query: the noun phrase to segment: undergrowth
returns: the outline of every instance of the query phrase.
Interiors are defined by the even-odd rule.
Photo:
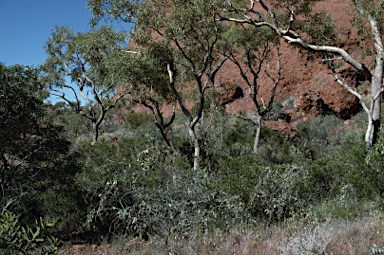
[[[377,210],[372,210],[358,218],[349,219],[337,218],[321,221],[308,217],[304,220],[293,220],[269,226],[259,224],[250,228],[205,231],[201,233],[191,232],[184,232],[179,235],[171,236],[166,239],[161,239],[154,237],[148,241],[130,241],[121,237],[109,246],[86,246],[68,247],[62,250],[63,254],[135,254],[157,254],[161,255],[178,254],[190,255],[195,254],[258,254],[262,255],[285,254],[305,254],[312,255],[321,254],[325,255],[336,254],[344,255],[351,254],[379,254],[378,250],[383,249],[384,243],[382,237],[384,233],[384,215]]]

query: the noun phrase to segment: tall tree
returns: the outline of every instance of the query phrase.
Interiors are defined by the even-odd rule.
[[[384,61],[383,38],[383,30],[384,26],[381,21],[384,8],[382,1],[366,0],[350,0],[356,12],[355,20],[359,20],[363,22],[357,22],[373,41],[375,49],[375,67],[370,70],[363,62],[360,62],[342,48],[333,46],[333,41],[336,37],[332,20],[330,16],[323,13],[313,13],[310,6],[317,1],[312,0],[296,1],[291,1],[272,0],[268,1],[258,0],[251,0],[248,2],[241,0],[230,0],[228,1],[218,1],[216,7],[216,14],[221,17],[218,20],[235,22],[241,24],[246,24],[257,27],[267,27],[273,31],[287,42],[298,46],[310,52],[321,53],[326,53],[326,61],[332,62],[340,59],[349,64],[364,76],[370,82],[371,88],[370,102],[368,107],[364,101],[362,95],[357,92],[353,85],[347,83],[343,77],[333,68],[336,81],[359,99],[362,106],[368,117],[368,125],[365,137],[366,148],[368,149],[372,147],[376,138],[376,134],[380,126],[380,96],[383,91],[383,67]],[[295,16],[300,16],[302,20],[297,20]]]
[[[136,26],[132,32],[135,42],[144,48],[149,47],[155,48],[156,44],[161,45],[162,53],[162,58],[166,64],[170,80],[169,84],[172,92],[176,98],[188,123],[188,132],[194,147],[194,170],[199,168],[200,149],[199,139],[196,128],[202,116],[207,89],[215,87],[215,82],[217,73],[229,56],[220,50],[225,51],[223,34],[227,27],[224,23],[215,22],[215,16],[211,8],[212,2],[200,0],[187,1],[183,0],[157,0],[144,2],[142,7],[137,10]],[[115,3],[104,9],[104,14],[109,15],[110,11],[125,7],[121,2]],[[186,105],[190,101],[194,101],[194,109],[188,109]]]
[[[163,57],[163,52],[161,47],[149,48],[144,49],[129,45],[126,50],[120,52],[116,57],[113,67],[113,71],[120,80],[124,87],[132,106],[138,104],[147,108],[152,116],[155,124],[169,148],[173,151],[176,151],[175,145],[167,134],[175,118],[176,110],[176,99],[171,90],[170,83],[170,79],[168,75],[166,62]],[[172,104],[173,106],[168,119],[162,110],[165,104]]]
[[[176,0],[170,1],[160,0],[158,1],[146,2],[141,10],[137,21],[135,33],[137,34],[136,41],[144,45],[151,43],[161,43],[167,45],[167,50],[163,52],[168,55],[167,64],[167,69],[169,74],[171,89],[176,98],[183,113],[187,120],[188,126],[188,132],[194,147],[194,171],[200,167],[200,158],[201,148],[196,127],[199,123],[202,117],[206,96],[206,90],[220,85],[215,85],[217,73],[228,58],[229,54],[225,46],[224,33],[228,28],[224,23],[215,22],[215,16],[210,7],[210,2],[198,0],[192,1]],[[194,101],[194,109],[188,109],[186,105],[189,99]],[[178,74],[178,80],[176,80],[176,74]]]
[[[230,59],[238,68],[241,76],[245,82],[248,88],[248,93],[255,106],[255,110],[250,118],[245,119],[257,127],[253,149],[253,153],[257,153],[261,130],[262,123],[270,112],[271,112],[276,93],[276,89],[280,79],[280,73],[281,67],[280,63],[279,40],[268,28],[256,28],[252,26],[248,26],[247,28],[234,27],[228,34],[228,39],[231,46],[231,54]],[[264,100],[262,95],[260,92],[261,84],[257,81],[262,75],[266,75],[272,82],[272,88],[267,96],[267,101]],[[276,70],[274,74],[270,71],[270,63],[276,65]],[[276,52],[276,56],[272,55]],[[263,84],[263,86],[267,86],[267,84]]]
[[[44,81],[48,83],[53,92],[72,106],[73,111],[88,119],[92,124],[93,135],[92,140],[93,145],[97,141],[99,134],[99,128],[109,110],[116,106],[117,102],[125,95],[124,91],[117,93],[116,91],[119,80],[115,73],[109,68],[118,60],[114,57],[125,49],[127,37],[125,31],[117,32],[109,27],[105,26],[83,33],[75,33],[68,27],[60,27],[56,26],[45,45],[45,50],[49,56],[42,67],[45,72]],[[70,77],[71,81],[77,84],[78,88],[78,93],[86,100],[87,104],[85,108],[81,107],[75,88],[65,83],[65,76]],[[75,96],[76,102],[72,103],[61,88],[66,88],[71,90]],[[94,101],[83,91],[86,87],[90,88]]]

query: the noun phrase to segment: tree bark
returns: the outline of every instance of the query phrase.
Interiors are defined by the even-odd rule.
[[[196,136],[195,132],[194,127],[190,127],[189,130],[189,134],[191,138],[194,145],[194,163],[193,168],[195,171],[199,169],[200,153],[200,147],[197,136]]]
[[[368,125],[367,130],[365,136],[366,151],[367,150],[368,150],[372,147],[373,143],[373,139],[374,129],[372,113],[371,112],[367,114],[368,116]]]
[[[381,96],[376,97],[376,95],[380,95],[382,89],[383,69],[383,57],[378,55],[376,59],[378,65],[375,70],[375,73],[372,80],[371,85],[371,109],[372,115],[369,119],[368,127],[366,137],[366,146],[369,150],[375,143],[377,139],[377,135],[380,127],[381,122],[380,118],[381,112]],[[367,136],[370,138],[367,140]]]
[[[255,118],[257,119],[256,120],[255,123],[257,127],[255,138],[253,149],[253,151],[256,155],[258,152],[258,145],[259,143],[261,130],[262,118],[263,117],[259,116]]]
[[[100,123],[94,122],[92,122],[92,132],[93,130],[92,145],[93,145],[97,142],[99,135],[99,127]]]
[[[1,177],[2,183],[1,181],[2,189],[5,189],[6,184],[5,177],[5,173],[8,168],[8,162],[6,158],[4,153],[1,153],[1,160],[3,161],[3,165],[1,171]]]
[[[381,103],[381,97],[383,81],[384,50],[382,41],[381,36],[378,25],[378,21],[363,9],[360,4],[354,1],[356,8],[363,17],[370,23],[371,29],[372,34],[374,38],[374,44],[376,52],[376,67],[373,75],[371,79],[371,101],[370,110],[372,113],[372,123],[369,122],[366,137],[366,146],[369,150],[374,144],[377,139],[377,135],[380,127]],[[367,135],[370,138],[367,141]]]
[[[155,124],[158,128],[164,140],[169,148],[174,152],[176,152],[176,149],[174,145],[170,139],[168,137],[166,133],[166,131],[164,127],[158,123],[155,123]]]

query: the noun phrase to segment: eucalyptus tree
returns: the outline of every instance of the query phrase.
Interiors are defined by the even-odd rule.
[[[97,25],[101,20],[109,22],[117,20],[122,22],[131,23],[135,22],[138,15],[138,9],[143,6],[144,1],[140,0],[88,0],[87,6],[92,12],[92,18],[90,21],[90,25],[93,27]]]
[[[380,126],[380,96],[383,91],[383,64],[384,60],[383,39],[383,23],[381,22],[384,9],[384,2],[371,0],[351,0],[351,5],[354,9],[354,16],[353,23],[359,26],[360,32],[364,32],[374,43],[375,64],[371,71],[364,62],[356,58],[340,47],[333,46],[337,36],[335,32],[332,18],[328,15],[323,13],[313,13],[311,7],[314,3],[319,2],[313,0],[295,1],[269,0],[271,1],[255,0],[246,1],[240,0],[227,0],[223,1],[218,1],[216,5],[216,14],[221,17],[217,20],[236,22],[235,23],[257,27],[267,27],[290,44],[299,46],[309,52],[322,53],[326,57],[322,60],[330,62],[336,81],[344,87],[349,92],[358,98],[368,118],[368,125],[365,137],[366,148],[368,149],[372,147],[376,138],[376,134]],[[340,60],[346,62],[359,72],[370,82],[371,90],[369,107],[364,101],[362,94],[358,93],[353,84],[348,84],[336,69],[334,63]],[[295,19],[298,15],[301,19]]]
[[[136,21],[135,27],[132,32],[132,37],[139,46],[143,48],[150,47],[154,48],[161,44],[162,53],[158,55],[166,63],[169,79],[169,86],[187,120],[188,126],[188,133],[194,147],[194,170],[199,168],[200,149],[199,138],[195,128],[199,123],[202,116],[207,89],[216,87],[216,75],[224,63],[230,56],[226,53],[224,36],[223,32],[228,28],[224,22],[217,22],[212,7],[213,1],[195,0],[191,1],[181,0],[156,0],[145,2],[132,13],[130,7],[123,12]],[[106,17],[125,21],[117,14],[116,10],[125,9],[125,1],[100,1],[105,3],[96,5],[93,1],[89,1],[88,5],[95,13],[104,13]],[[188,109],[187,104],[191,102],[195,105],[192,109]]]
[[[253,153],[257,153],[260,136],[262,122],[267,118],[269,113],[271,112],[276,93],[276,89],[280,79],[281,63],[280,65],[279,39],[269,28],[257,28],[250,26],[243,28],[236,26],[228,32],[228,39],[231,46],[231,53],[230,60],[238,67],[240,74],[248,88],[248,93],[255,106],[255,109],[251,117],[246,118],[240,117],[250,122],[257,127],[253,149]],[[272,88],[267,95],[267,101],[264,100],[260,90],[261,86]],[[272,87],[268,84],[259,84],[258,79],[264,74],[271,82]],[[270,68],[272,64],[277,66],[273,73]]]
[[[120,52],[116,57],[115,65],[113,66],[113,70],[122,82],[124,82],[125,91],[127,91],[128,99],[134,104],[138,104],[145,107],[149,111],[153,118],[155,124],[169,148],[175,152],[176,148],[169,136],[168,132],[175,119],[176,111],[176,99],[171,90],[172,82],[168,75],[166,62],[164,61],[162,47],[157,45],[158,47],[145,49],[132,46],[128,46],[125,50]],[[167,118],[163,111],[163,106],[172,104],[172,110]]]
[[[45,48],[46,52],[49,56],[42,67],[45,72],[44,80],[49,86],[52,92],[64,100],[71,106],[73,111],[88,119],[92,124],[92,133],[93,131],[92,141],[93,145],[97,140],[99,135],[99,128],[104,119],[106,113],[114,107],[121,98],[125,95],[124,91],[116,92],[119,81],[119,77],[111,70],[117,60],[115,56],[125,49],[127,38],[126,32],[122,31],[118,32],[109,27],[105,26],[82,33],[75,33],[68,27],[62,27],[56,26],[46,43]],[[69,100],[63,88],[66,88],[73,92],[75,99],[74,103]],[[66,84],[65,78],[67,75],[77,87],[78,95],[74,86]],[[80,104],[79,95],[85,99],[87,103],[83,109]],[[93,99],[85,93],[84,88],[89,88]]]
[[[146,2],[140,11],[135,29],[136,41],[143,45],[161,43],[167,46],[163,54],[167,55],[166,63],[170,79],[170,87],[178,102],[182,112],[187,119],[188,127],[188,133],[194,147],[194,170],[199,169],[200,151],[199,135],[196,129],[201,120],[208,89],[221,86],[215,84],[218,71],[228,59],[230,55],[227,49],[224,32],[228,29],[227,25],[223,23],[215,21],[215,16],[212,10],[210,1],[195,0],[191,1],[179,0],[158,0],[156,1]],[[188,110],[187,103],[193,101],[194,108]]]

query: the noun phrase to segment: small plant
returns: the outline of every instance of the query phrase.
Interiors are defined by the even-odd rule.
[[[12,213],[6,213],[1,216],[0,221],[0,250],[1,254],[48,254],[58,254],[59,250],[60,241],[52,236],[47,238],[49,245],[41,245],[45,240],[43,237],[43,232],[47,227],[51,227],[55,224],[50,221],[43,221],[42,217],[34,222],[33,226],[21,226],[18,220],[19,216]]]
[[[294,109],[294,104],[295,98],[292,96],[291,96],[282,102],[282,106],[286,108],[288,110],[290,110]]]
[[[376,245],[377,244],[372,244],[371,250],[373,254],[383,254],[384,252],[384,248],[381,248]]]
[[[306,255],[323,254],[324,251],[330,240],[329,234],[325,233],[323,229],[318,226],[312,231],[308,229],[296,235],[287,239],[287,246],[280,248],[283,254],[299,254]]]

